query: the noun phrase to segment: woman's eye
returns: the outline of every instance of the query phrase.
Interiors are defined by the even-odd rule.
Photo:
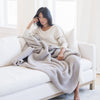
[[[45,17],[38,17],[39,19],[43,19]]]

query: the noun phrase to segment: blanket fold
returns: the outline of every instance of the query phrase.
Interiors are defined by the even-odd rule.
[[[53,84],[60,90],[65,93],[72,93],[76,87],[79,79],[80,63],[80,54],[71,50],[67,48],[65,51],[64,56],[64,60],[59,61],[57,58],[57,57],[60,52],[60,48],[57,46],[53,46],[49,45],[49,47],[38,35],[38,34],[33,35],[35,36],[23,36],[26,42],[26,46],[24,50],[23,48],[23,51],[13,62],[14,65],[23,66],[25,67],[34,69],[42,71],[46,73],[50,78]],[[27,61],[25,62],[24,60],[27,56]],[[19,62],[21,63],[18,63]]]

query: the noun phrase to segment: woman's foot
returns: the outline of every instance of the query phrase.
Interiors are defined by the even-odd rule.
[[[74,93],[74,100],[80,100],[79,93],[79,91],[75,90]]]
[[[77,85],[77,86],[74,92],[74,100],[80,100],[79,93],[79,81]]]

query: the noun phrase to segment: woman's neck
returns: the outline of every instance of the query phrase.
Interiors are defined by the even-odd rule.
[[[45,25],[41,28],[43,31],[48,31],[46,30],[50,29],[51,26],[47,24]]]
[[[46,28],[51,26],[48,24],[44,25],[43,28]]]

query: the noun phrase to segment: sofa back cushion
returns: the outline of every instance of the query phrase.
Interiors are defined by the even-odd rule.
[[[78,43],[76,37],[76,33],[74,29],[71,30],[67,32],[64,32],[65,37],[68,43],[68,48],[69,48],[74,51],[78,52],[79,51],[78,48]]]
[[[16,37],[18,36],[11,36],[9,37],[4,37],[0,38],[0,66],[4,66],[9,65],[12,63],[12,59],[19,54],[20,54],[21,50],[21,46],[18,38]]]

